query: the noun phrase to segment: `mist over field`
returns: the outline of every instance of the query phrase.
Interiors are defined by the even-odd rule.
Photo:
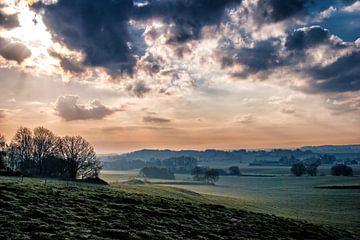
[[[257,239],[360,239],[360,0],[354,0],[48,0],[0,0],[0,240],[29,239]]]

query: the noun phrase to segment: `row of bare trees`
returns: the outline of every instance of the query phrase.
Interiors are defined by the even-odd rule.
[[[0,135],[0,170],[2,165],[9,171],[19,171],[24,175],[40,176],[61,177],[75,179],[79,177],[81,178],[96,177],[101,169],[101,162],[96,158],[96,154],[93,147],[85,139],[80,136],[70,136],[60,137],[56,135],[51,131],[43,127],[37,127],[32,131],[28,128],[24,127],[20,127],[16,132],[9,144],[6,143],[4,136]]]

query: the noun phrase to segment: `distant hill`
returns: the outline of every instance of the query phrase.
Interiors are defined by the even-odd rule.
[[[206,150],[202,151],[190,150],[182,150],[178,151],[172,150],[158,150],[144,149],[124,154],[116,155],[104,155],[99,157],[104,161],[111,161],[119,159],[130,160],[142,160],[144,161],[163,160],[168,158],[185,156],[192,157],[196,158],[200,160],[206,160],[211,158],[213,160],[220,161],[232,159],[234,160],[239,159],[240,161],[241,156],[247,151],[245,150],[226,151],[222,150]]]
[[[318,153],[329,153],[327,154],[334,153],[360,153],[360,145],[325,145],[321,146],[307,146],[301,147],[301,150],[305,151],[308,150]]]
[[[104,168],[114,170],[124,170],[141,168],[149,164],[158,162],[167,159],[183,157],[183,156],[188,157],[195,158],[200,165],[206,165],[210,162],[231,162],[235,164],[244,163],[248,163],[257,160],[278,160],[283,156],[289,157],[293,156],[299,159],[315,156],[311,151],[302,151],[298,149],[294,150],[282,149],[276,149],[269,151],[260,150],[258,151],[248,151],[243,149],[230,151],[220,150],[213,150],[211,149],[202,151],[190,150],[182,150],[178,151],[168,150],[153,150],[145,149],[124,154],[116,155],[103,155],[98,157],[104,162]]]
[[[323,146],[305,146],[298,149],[283,149],[261,150],[247,150],[243,149],[235,150],[218,150],[210,149],[201,151],[193,150],[179,150],[179,151],[167,149],[163,150],[145,149],[123,154],[118,154],[100,155],[98,156],[104,164],[104,169],[119,170],[138,169],[166,159],[182,157],[190,157],[195,158],[200,165],[206,165],[212,162],[230,162],[234,164],[257,162],[266,162],[279,161],[280,158],[285,157],[289,158],[292,157],[301,160],[314,157],[325,154],[330,154],[335,156],[337,160],[356,159],[360,159],[360,145],[333,145],[325,145]]]

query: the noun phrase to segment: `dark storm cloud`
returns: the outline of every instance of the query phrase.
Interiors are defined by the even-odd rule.
[[[250,74],[262,73],[267,72],[271,72],[275,70],[279,67],[288,67],[307,61],[306,55],[300,52],[305,50],[313,44],[318,44],[324,41],[325,38],[319,37],[317,40],[301,41],[292,46],[291,49],[295,48],[301,53],[297,54],[288,54],[285,50],[280,53],[280,48],[268,41],[261,41],[255,44],[253,48],[242,48],[234,50],[235,58],[224,58],[222,61],[223,66],[227,67],[236,64],[242,65],[245,69],[237,73],[233,74],[234,77],[245,78]],[[335,92],[348,92],[360,90],[360,51],[356,51],[339,58],[334,62],[326,66],[316,65],[311,65],[297,70],[311,77],[307,87],[304,91],[316,93]],[[324,40],[318,42],[319,38]],[[331,47],[334,45],[328,45]]]
[[[177,0],[171,1],[163,0],[149,1],[141,6],[138,4],[134,4],[132,0],[104,0],[100,1],[76,0],[59,0],[56,4],[48,5],[37,3],[32,6],[36,10],[44,9],[44,19],[45,23],[56,39],[61,41],[69,47],[75,49],[83,51],[86,54],[84,64],[90,66],[100,66],[116,72],[126,72],[131,74],[136,61],[134,57],[135,54],[141,55],[143,51],[136,49],[136,45],[141,45],[135,41],[133,37],[134,33],[130,29],[129,20],[146,20],[156,18],[160,19],[168,24],[173,24],[169,31],[168,43],[183,43],[193,39],[199,39],[201,30],[204,26],[218,24],[223,15],[225,7],[232,3],[240,3],[240,0],[227,0],[219,1],[197,0]]]
[[[79,74],[84,72],[85,70],[85,69],[82,65],[82,64],[70,58],[61,58],[60,61],[60,65],[64,70],[73,74]]]
[[[17,14],[8,15],[0,11],[0,28],[11,29],[19,26],[19,22],[18,19]]]
[[[170,35],[168,39],[168,43],[181,43],[200,38],[201,29],[205,26],[214,25],[218,24],[223,16],[226,7],[232,4],[240,4],[242,0],[224,0],[220,1],[204,0],[171,0],[173,1],[162,0],[158,1],[154,0],[148,2],[150,3],[140,8],[136,8],[134,14],[137,18],[141,19],[158,18],[169,24],[173,22],[174,26],[170,30]]]
[[[286,41],[285,45],[288,50],[302,50],[306,48],[308,48],[324,43],[329,40],[330,35],[328,31],[328,30],[322,28],[318,26],[317,26],[305,29],[300,29],[296,30],[288,35]]]
[[[344,56],[339,58],[335,62],[323,67],[319,66],[314,67],[310,69],[309,73],[314,79],[310,87],[311,87],[310,91],[321,92],[337,92],[356,91],[360,90],[360,51],[356,51]]]
[[[283,21],[289,19],[300,19],[304,20],[308,17],[313,17],[332,6],[332,7],[341,9],[344,5],[345,6],[353,4],[355,0],[296,0],[259,0],[254,12],[254,20],[259,24],[264,24]]]
[[[146,1],[118,0],[89,1],[85,0],[59,0],[56,4],[46,5],[39,3],[33,7],[44,10],[44,19],[45,23],[52,33],[53,37],[61,41],[70,48],[82,51],[85,55],[84,63],[79,63],[68,58],[60,57],[60,64],[66,70],[72,73],[81,73],[86,66],[98,66],[103,67],[114,75],[125,72],[130,74],[141,69],[150,75],[161,73],[166,61],[154,56],[145,55],[144,37],[156,41],[159,36],[165,36],[168,44],[173,45],[175,55],[179,58],[193,51],[190,46],[189,41],[201,39],[202,29],[206,26],[216,26],[225,19],[225,10],[229,7],[241,4],[241,0],[225,0],[221,1],[201,0],[150,0]],[[309,21],[318,17],[320,12],[332,7],[348,5],[355,2],[344,0],[294,0],[290,1],[278,0],[259,0],[254,10],[249,8],[246,14],[254,14],[255,25],[278,22],[290,19],[301,19],[296,22],[286,22],[287,36],[260,40],[248,39],[246,47],[235,47],[231,40],[223,37],[216,52],[217,57],[223,68],[227,68],[240,66],[238,72],[232,74],[236,77],[245,78],[252,74],[266,74],[280,67],[290,67],[296,71],[309,75],[313,79],[309,84],[311,91],[351,91],[359,89],[358,72],[358,51],[341,58],[327,66],[316,65],[309,57],[309,49],[315,48],[321,45],[328,47],[333,51],[348,49],[355,47],[354,43],[348,43],[331,35],[327,29],[319,26],[309,27]],[[145,31],[129,24],[129,20],[150,20],[157,19],[165,23],[165,29]],[[134,95],[140,97],[151,91],[150,87],[142,81],[137,81],[126,88]]]
[[[161,57],[156,57],[151,54],[147,54],[137,62],[137,69],[139,70],[141,69],[147,73],[151,76],[157,73],[161,70],[162,70],[164,61]]]
[[[243,67],[236,73],[231,72],[233,77],[244,78],[251,74],[262,73],[265,77],[272,72],[281,67],[286,67],[311,77],[303,91],[316,93],[327,92],[348,92],[360,90],[360,53],[355,44],[342,41],[341,39],[331,35],[327,29],[318,26],[306,27],[289,32],[283,45],[280,39],[277,38],[254,42],[252,47],[235,48],[231,40],[227,39],[220,41],[217,53],[223,67],[225,68],[239,65]],[[334,51],[353,51],[348,54],[340,57],[334,62],[325,66],[313,62],[308,52],[309,49],[316,49],[319,45],[323,45]],[[330,55],[328,58],[334,57]]]
[[[295,15],[305,14],[305,11],[308,4],[312,2],[312,0],[293,0],[289,1],[283,0],[259,0],[257,7],[255,12],[257,20],[262,23],[269,22],[278,22],[286,19],[291,17]]]
[[[65,72],[69,72],[76,75],[79,74],[83,73],[85,71],[85,67],[79,62],[71,58],[63,56],[57,52],[49,51],[49,54],[54,57],[59,59],[60,61],[60,65]]]
[[[146,85],[144,81],[138,81],[132,85],[128,85],[126,89],[126,90],[130,92],[136,96],[138,97],[142,97],[147,93],[151,91],[151,88]]]
[[[112,114],[119,110],[109,108],[104,105],[99,101],[95,100],[90,103],[89,106],[83,105],[79,103],[79,96],[68,95],[66,96],[62,96],[58,98],[56,103],[55,110],[59,116],[63,119],[67,121],[79,120],[98,119],[102,119]]]
[[[258,73],[259,72],[273,69],[284,64],[282,58],[279,53],[280,49],[280,41],[277,39],[269,39],[267,40],[255,42],[253,47],[235,48],[230,40],[224,40],[229,42],[224,47],[220,47],[218,52],[220,56],[222,65],[224,67],[228,67],[239,64],[245,67],[244,70],[236,74],[237,77],[246,77],[250,74]]]
[[[128,27],[129,14],[132,12],[133,4],[131,0],[112,1],[110,0],[97,1],[77,0],[59,0],[56,4],[46,5],[39,3],[32,6],[36,9],[45,9],[44,14],[44,20],[46,25],[51,31],[54,38],[61,41],[70,48],[83,51],[86,56],[84,63],[89,66],[99,66],[107,68],[113,71],[126,72],[131,73],[135,62],[133,55],[135,51],[128,44],[131,38],[129,34]]]
[[[17,42],[13,42],[7,39],[1,38],[0,36],[0,56],[8,60],[12,60],[18,62],[19,64],[25,59],[31,56],[31,52],[26,46],[22,44]]]
[[[172,121],[169,119],[157,117],[151,116],[146,116],[142,118],[142,121],[145,123],[168,123]]]

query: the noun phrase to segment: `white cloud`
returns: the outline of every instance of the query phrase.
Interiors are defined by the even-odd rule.
[[[360,11],[360,1],[356,1],[356,2],[349,6],[346,6],[343,10],[343,11],[348,12],[356,12]]]
[[[329,8],[319,13],[319,15],[317,19],[315,20],[318,22],[320,22],[324,20],[325,19],[329,18],[333,13],[337,11],[337,9],[335,7],[331,6]]]
[[[109,115],[110,115],[119,110],[120,109],[112,109],[104,105],[98,100],[94,100],[87,104],[79,104],[79,96],[68,95],[66,96],[62,96],[57,99],[56,104],[55,110],[59,116],[63,119],[67,121],[77,120],[98,119],[102,119]]]

